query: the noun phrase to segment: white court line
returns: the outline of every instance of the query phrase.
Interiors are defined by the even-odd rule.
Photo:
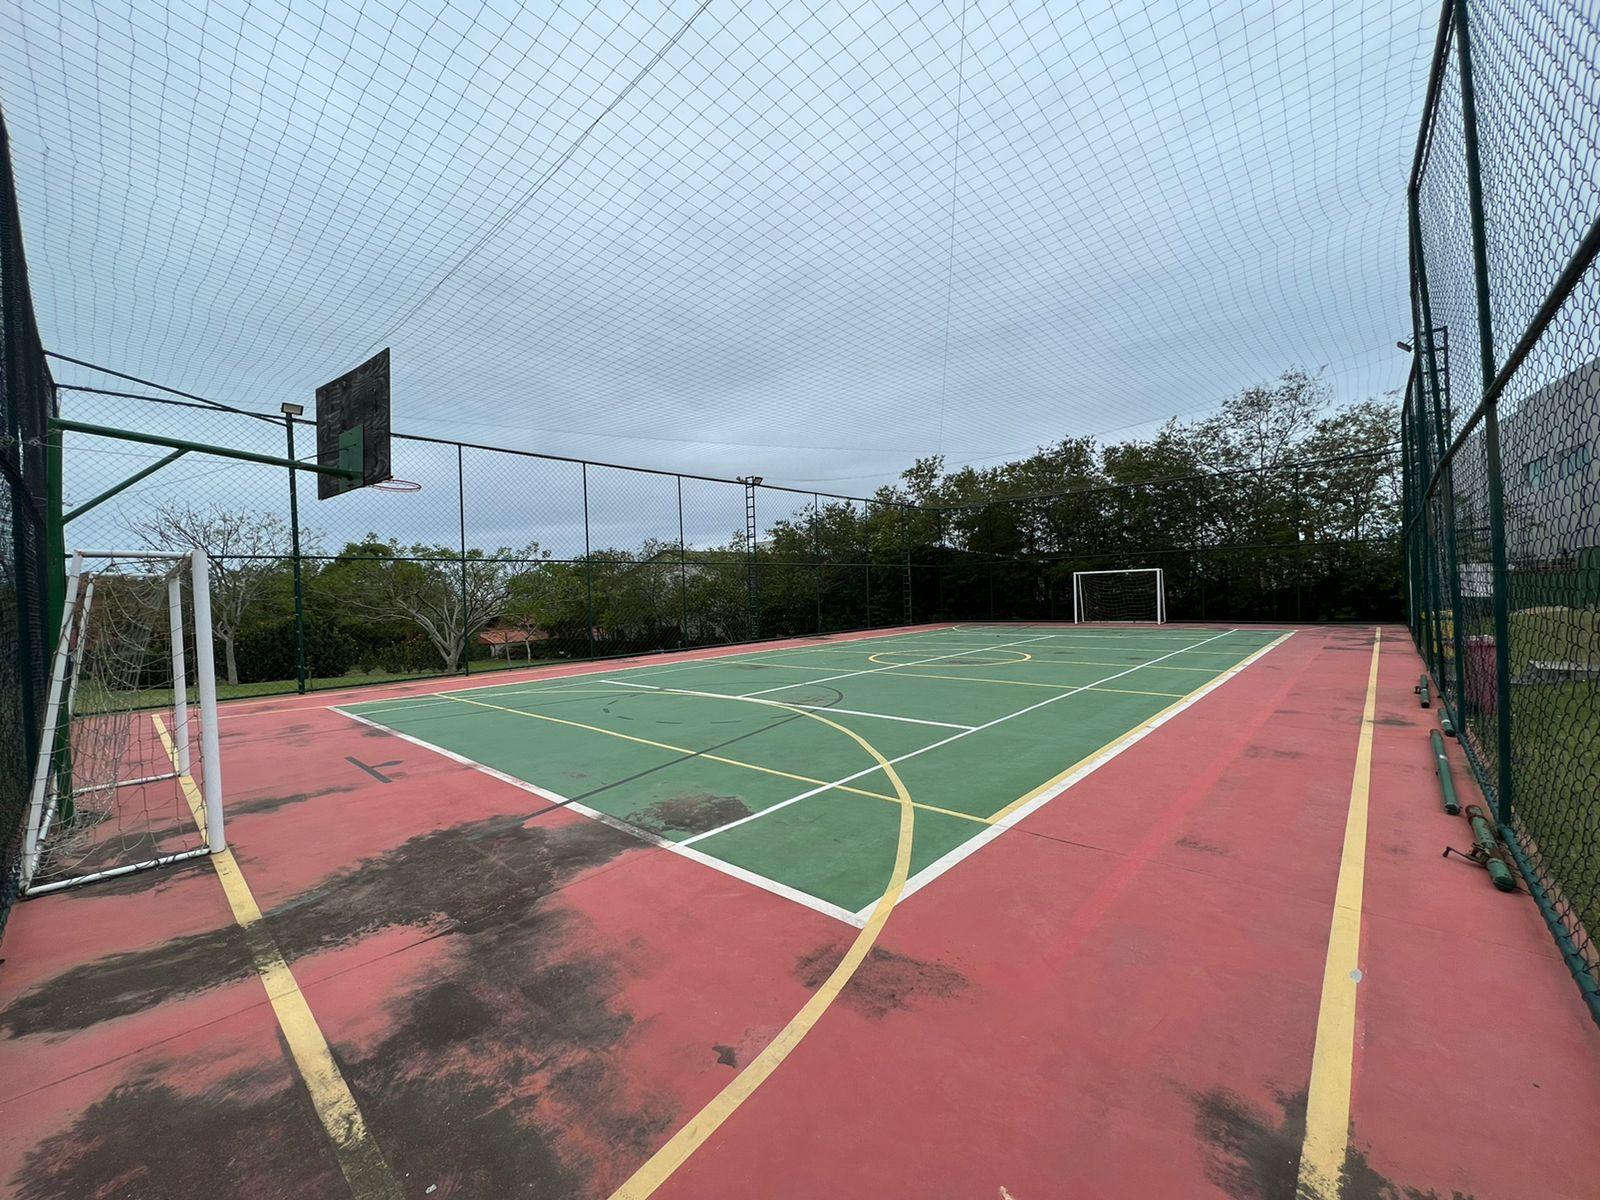
[[[567,809],[635,837],[641,842],[673,853],[857,928],[865,925],[865,918],[807,893],[688,847],[686,842],[675,842],[635,825],[442,747],[336,706],[328,706],[329,710],[364,725],[377,729],[540,798],[548,803]]]
[[[709,656],[662,664],[646,662],[620,667],[602,663],[583,671],[575,671],[528,682],[556,684],[597,675],[624,673],[658,674],[705,667],[736,661],[740,655],[797,653],[876,643],[887,643],[944,631],[936,629],[910,629],[903,633],[877,635],[852,639],[846,638],[820,646],[773,646],[763,650],[764,643],[742,643],[732,646],[703,648],[720,652]],[[288,704],[263,712],[223,713],[221,719],[270,716],[276,713],[324,708],[343,712],[341,705],[368,706],[382,704],[393,706],[421,704],[471,691],[517,688],[518,680],[469,684],[444,691],[423,693],[416,696],[363,700],[356,696],[331,704]],[[533,687],[505,694],[525,694],[548,689]],[[695,648],[665,653],[696,653]],[[245,699],[271,701],[274,696]],[[413,683],[419,680],[403,680],[396,683]],[[370,685],[375,690],[385,685]],[[533,670],[549,669],[547,665]]]
[[[1108,749],[1085,763],[1053,789],[992,824],[913,875],[908,881],[900,897],[901,903],[985,845],[1016,825],[1039,808],[1057,798],[1098,769],[1205,697],[1291,637],[1295,631],[1287,631],[1178,703],[1165,710],[1131,735],[1123,735]],[[865,921],[863,913],[856,913],[857,917]]]
[[[739,698],[749,699],[769,694],[773,692],[832,682],[839,680],[942,661],[970,652],[968,647],[947,653],[905,663],[890,664],[847,672],[816,679],[777,686],[741,694]],[[993,646],[988,649],[999,649],[1039,640],[1039,636]]]
[[[422,697],[398,699],[392,703],[381,701],[366,702],[374,705],[385,704],[385,707],[366,709],[370,713],[385,713],[397,711],[412,712],[424,707],[447,705],[460,712],[459,704],[454,698],[458,692],[434,693]],[[612,689],[595,686],[575,687],[514,688],[496,694],[502,696],[540,695],[571,696],[584,695],[597,697],[617,695]],[[608,681],[596,679],[596,683]]]
[[[1069,691],[1061,692],[1037,703],[888,760],[894,765],[1031,712],[1068,697],[1104,684],[1143,668],[1213,641],[1237,631],[1230,629],[1191,645],[1178,648],[1150,662],[1131,667]],[[875,764],[834,781],[818,786],[739,819],[684,840],[683,845],[692,845],[824,792],[851,782],[881,769]],[[706,693],[724,699],[738,698]]]
[[[783,707],[796,708],[899,722],[969,731],[975,728],[969,725],[889,714],[785,701]],[[750,699],[753,697],[675,688],[664,688],[657,685],[641,684],[617,680],[601,680],[620,687],[702,697],[729,699]]]

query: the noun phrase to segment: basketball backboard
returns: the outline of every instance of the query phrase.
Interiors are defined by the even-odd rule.
[[[341,467],[362,472],[360,482],[326,474],[318,475],[318,497],[326,498],[357,488],[381,483],[391,478],[390,432],[390,351],[386,348],[370,360],[316,390],[317,455],[319,465]]]

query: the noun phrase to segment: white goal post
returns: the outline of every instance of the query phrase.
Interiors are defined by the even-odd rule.
[[[1165,623],[1167,619],[1163,571],[1160,567],[1112,570],[1078,571],[1073,574],[1074,623],[1114,623],[1118,622]]]
[[[22,895],[32,896],[217,853],[225,848],[208,560],[203,549],[185,553],[76,551],[67,577],[62,619],[51,667],[41,741],[30,791],[22,864]],[[190,744],[198,740],[199,769],[194,771]],[[192,624],[185,619],[185,593],[192,609]],[[192,677],[196,704],[188,701]]]

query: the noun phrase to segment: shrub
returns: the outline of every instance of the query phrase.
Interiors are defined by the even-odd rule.
[[[237,647],[240,679],[241,683],[293,680],[295,676],[295,623],[293,618],[285,618],[247,627],[240,634]],[[357,644],[334,623],[308,620],[305,631],[306,661],[308,675],[326,678],[343,676],[355,665],[358,649]]]

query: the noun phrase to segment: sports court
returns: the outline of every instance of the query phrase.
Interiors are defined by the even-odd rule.
[[[1120,631],[975,625],[750,653],[661,667],[598,671],[547,684],[491,686],[340,707],[348,715],[529,785],[565,807],[659,836],[667,847],[859,926],[891,885],[911,895],[1012,824],[1082,772],[1288,638],[1288,631],[1224,629]],[[903,818],[907,795],[914,829],[907,874],[886,870],[912,832]]]
[[[1573,1115],[1600,1111],[1600,1054],[1534,906],[1500,895],[1474,865],[1439,857],[1460,826],[1439,810],[1413,649],[1397,628],[1017,625],[915,627],[519,672],[480,684],[441,680],[220,706],[231,850],[215,857],[30,901],[8,935],[0,1014],[8,1061],[0,1135],[10,1194],[180,1196],[729,1196],[1292,1197],[1309,1162],[1332,1162],[1337,1196],[1583,1196],[1598,1165]],[[1491,1039],[1440,1035],[1477,1020],[1463,998],[1520,1017]],[[1464,1140],[1440,1112],[1483,1122],[1484,1136]]]
[[[1121,0],[646,0],[568,5],[411,0],[33,0],[0,6],[0,1200],[1596,1200],[1600,1179],[1600,1],[1342,0],[1335,4]]]

